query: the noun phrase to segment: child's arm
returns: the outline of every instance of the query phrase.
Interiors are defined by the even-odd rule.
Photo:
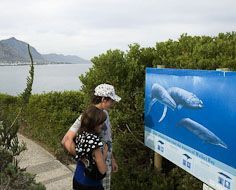
[[[105,174],[107,170],[107,167],[105,161],[105,156],[107,156],[107,151],[105,150],[105,146],[102,154],[102,152],[101,148],[98,148],[93,151],[94,155],[94,159],[96,163],[98,169],[101,174]]]

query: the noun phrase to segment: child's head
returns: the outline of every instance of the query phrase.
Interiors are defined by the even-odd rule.
[[[101,132],[103,125],[107,117],[106,113],[102,110],[94,106],[90,106],[87,110],[83,112],[81,120],[81,127],[80,131],[84,131],[99,134]]]
[[[109,97],[105,97],[97,96],[94,95],[92,99],[92,104],[95,105],[100,105],[101,110],[102,109],[109,110],[115,103],[116,102]]]
[[[113,86],[108,84],[99,84],[95,89],[94,95],[92,99],[92,103],[95,105],[97,105],[99,104],[101,108],[107,110],[113,106],[115,102],[119,102],[121,99],[117,94],[116,96],[115,90]]]

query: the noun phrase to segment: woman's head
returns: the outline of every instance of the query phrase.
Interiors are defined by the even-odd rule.
[[[97,133],[97,134],[101,132],[103,124],[105,121],[107,117],[106,113],[102,110],[94,106],[90,106],[87,110],[83,112],[81,120],[81,131],[84,131],[93,133]]]

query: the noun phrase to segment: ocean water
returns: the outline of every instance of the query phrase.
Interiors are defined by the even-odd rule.
[[[35,65],[35,71],[33,87],[33,93],[40,93],[52,91],[77,90],[80,90],[82,84],[78,77],[82,74],[84,74],[93,66],[90,64],[52,64],[50,65]],[[14,95],[21,93],[24,89],[26,85],[26,78],[28,74],[30,68],[27,64],[23,66],[0,66],[0,92],[9,94]]]
[[[184,70],[178,71],[171,69],[155,69],[149,70],[146,76],[145,105],[145,125],[158,131],[176,140],[205,154],[234,168],[236,168],[236,90],[236,72],[229,72],[225,73],[217,71],[200,71]],[[164,107],[162,104],[158,102],[153,106],[149,115],[146,114],[151,100],[151,88],[154,83],[158,83],[167,89],[171,87],[179,87],[195,94],[200,99],[203,101],[203,108],[197,109],[183,108],[179,110],[177,109],[173,111],[169,107],[165,118],[160,124],[158,121],[161,117]],[[207,143],[195,135],[185,128],[177,125],[179,121],[184,118],[190,118],[199,123],[215,134],[218,137],[228,146],[228,150],[219,146]]]

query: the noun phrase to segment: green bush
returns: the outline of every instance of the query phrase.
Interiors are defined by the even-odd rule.
[[[11,124],[14,120],[15,119],[20,108],[19,102],[19,98],[17,97],[5,94],[0,94],[0,121],[2,121],[4,120],[6,125],[11,125]]]
[[[84,108],[84,97],[82,92],[70,91],[66,91],[64,92],[50,92],[48,93],[31,95],[28,105],[25,107],[21,117],[21,123],[20,132],[29,137],[39,142],[40,143],[62,161],[66,163],[71,160],[71,157],[65,152],[60,143],[62,139],[66,132],[80,114]],[[20,108],[21,98],[4,94],[0,94],[0,120],[4,120],[5,124],[10,125],[14,120]]]
[[[226,33],[221,33],[216,36],[212,37],[208,36],[190,36],[186,34],[181,35],[181,36],[177,41],[169,40],[165,42],[161,42],[156,44],[156,51],[155,56],[154,65],[165,65],[166,67],[175,68],[198,69],[210,69],[214,70],[217,68],[228,68],[232,70],[236,70],[236,32],[230,32]]]
[[[45,190],[45,188],[42,184],[38,183],[36,183],[35,178],[35,176],[25,172],[25,169],[22,169],[18,167],[18,163],[16,158],[20,153],[26,149],[26,148],[25,144],[20,144],[17,137],[17,133],[19,125],[18,124],[10,125],[2,125],[6,123],[0,122],[0,189],[11,190]]]
[[[25,121],[24,126],[21,126],[21,132],[29,137],[34,139],[43,144],[61,160],[66,162],[67,157],[60,143],[62,139],[66,132],[83,110],[84,106],[83,102],[84,102],[83,94],[81,92],[71,91],[66,91],[64,92],[51,92],[49,93],[32,95],[30,99],[29,103],[23,116]]]

